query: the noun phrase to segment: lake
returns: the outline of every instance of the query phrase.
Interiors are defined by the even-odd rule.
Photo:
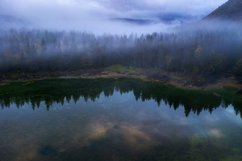
[[[236,90],[230,88],[207,90],[191,90],[181,89],[168,85],[163,85],[159,83],[130,79],[75,79],[71,80],[47,80],[28,82],[16,82],[0,86],[0,128],[0,161],[7,161],[242,161],[242,97],[236,94]]]

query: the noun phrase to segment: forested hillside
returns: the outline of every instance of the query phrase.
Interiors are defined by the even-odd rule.
[[[163,71],[179,73],[207,77],[212,77],[216,78],[220,77],[235,76],[239,79],[242,75],[242,30],[236,25],[231,25],[220,29],[216,29],[208,27],[200,27],[180,29],[169,34],[155,33],[148,35],[133,35],[113,36],[109,35],[97,36],[91,34],[79,32],[55,32],[35,30],[11,30],[1,34],[0,41],[0,69],[1,73],[22,73],[68,71],[72,71],[84,69],[100,69],[111,65],[118,64],[129,66],[148,69],[156,69]],[[204,24],[199,26],[210,26]]]

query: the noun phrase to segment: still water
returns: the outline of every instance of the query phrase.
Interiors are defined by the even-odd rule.
[[[178,95],[172,95],[166,96],[162,93],[156,93],[161,90],[169,90],[154,84],[148,85],[143,82],[128,81],[124,80],[114,81],[103,81],[66,80],[61,82],[52,80],[28,84],[9,85],[8,90],[2,89],[11,92],[1,96],[0,97],[2,109],[0,109],[0,161],[242,161],[242,119],[235,107],[230,102],[226,106],[221,102],[216,106],[209,105],[202,107],[198,105],[203,105],[197,99],[190,109]],[[18,90],[25,92],[17,94]],[[14,94],[13,89],[17,89]]]

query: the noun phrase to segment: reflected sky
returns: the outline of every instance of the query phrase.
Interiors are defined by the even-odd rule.
[[[193,113],[186,117],[184,113],[184,107],[180,106],[175,110],[169,107],[163,102],[159,105],[153,100],[142,101],[136,100],[132,92],[122,93],[115,91],[112,96],[106,97],[103,92],[95,101],[88,100],[87,102],[82,96],[76,103],[73,99],[65,101],[63,105],[54,102],[48,112],[43,101],[40,105],[40,108],[33,110],[31,105],[26,103],[21,109],[17,108],[15,104],[11,104],[10,108],[5,108],[0,111],[0,157],[5,161],[43,161],[68,160],[72,161],[79,160],[113,160],[117,161],[128,160],[142,160],[145,158],[155,160],[165,159],[168,161],[179,160],[183,159],[189,161],[197,159],[211,161],[221,160],[221,158],[234,159],[241,159],[242,153],[242,143],[241,139],[242,133],[242,119],[236,115],[232,106],[225,108],[218,108],[211,113],[207,111],[201,112],[199,116]]]

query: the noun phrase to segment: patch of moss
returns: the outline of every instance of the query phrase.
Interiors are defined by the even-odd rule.
[[[113,65],[106,68],[105,71],[119,73],[123,74],[128,73],[126,74],[134,73],[138,72],[138,69],[133,67],[128,67],[117,64],[118,65]]]

